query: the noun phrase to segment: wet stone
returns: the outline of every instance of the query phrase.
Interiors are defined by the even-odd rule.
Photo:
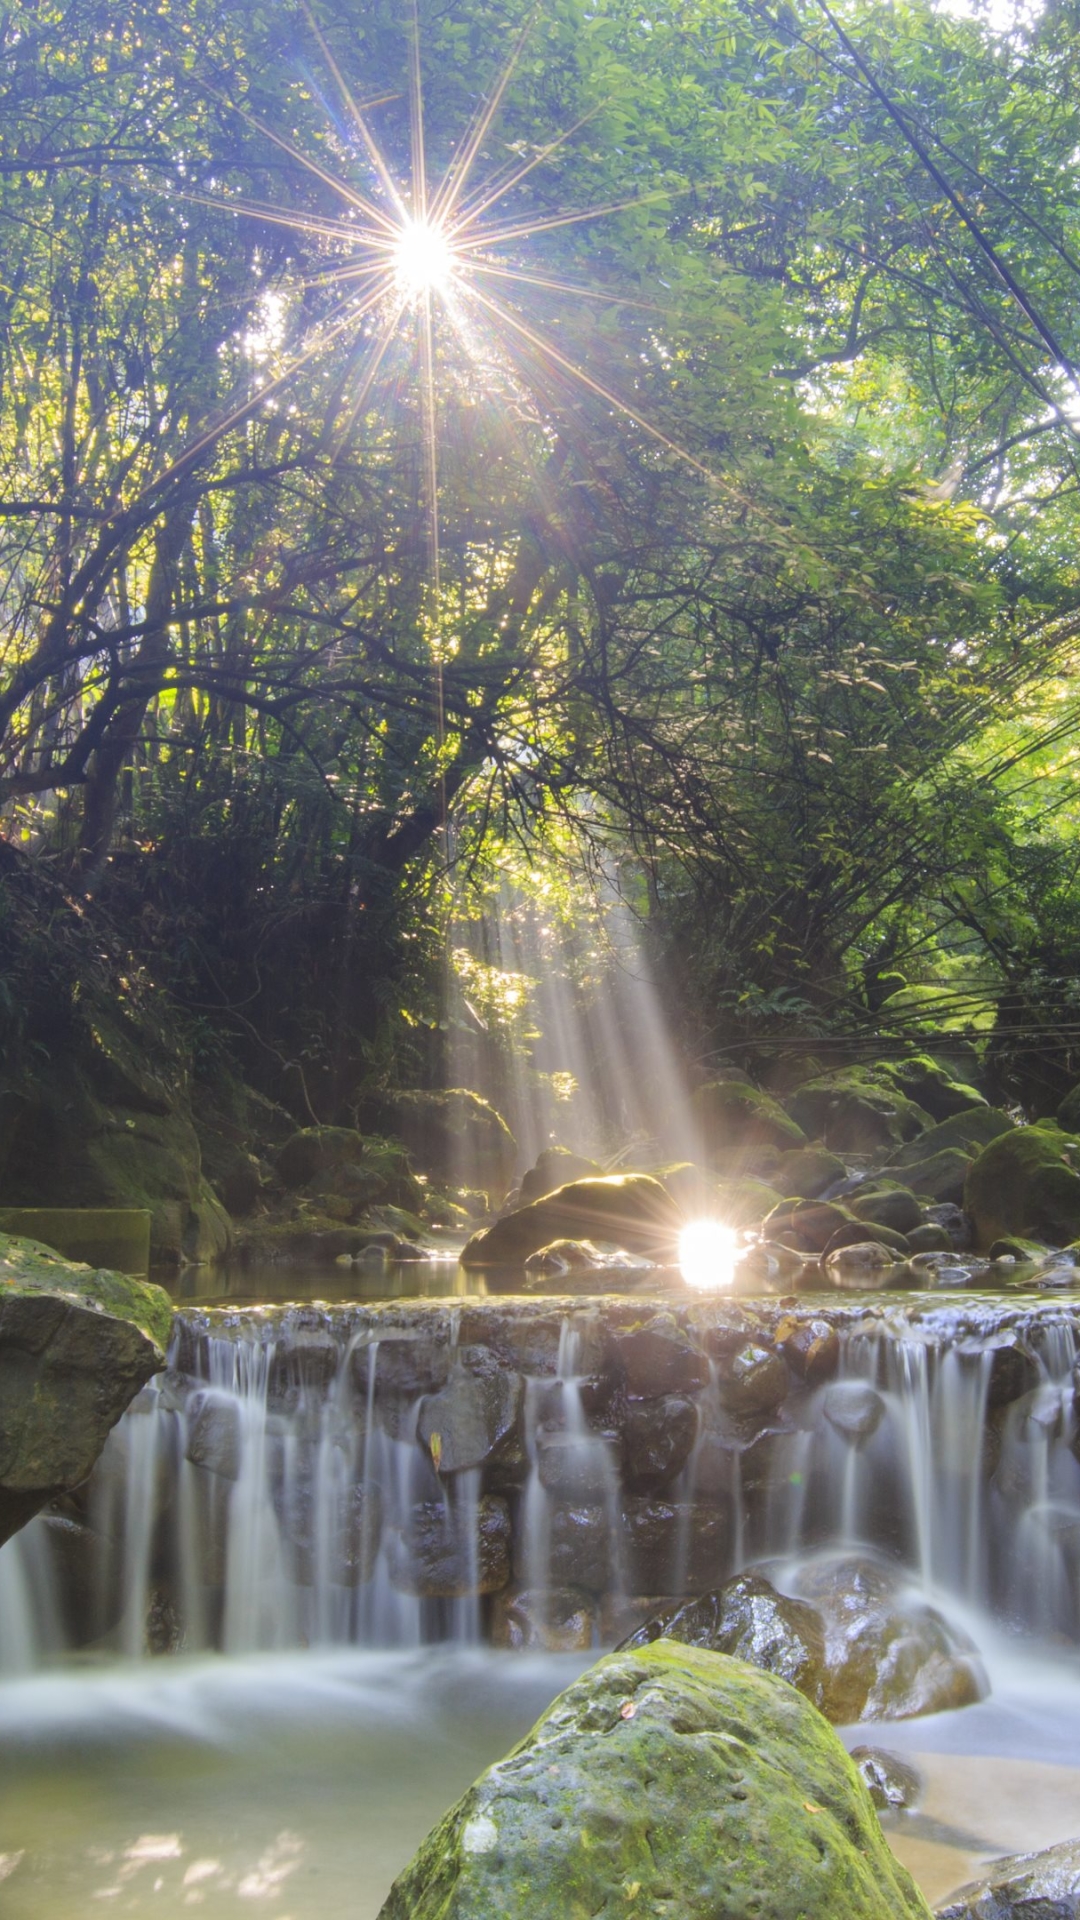
[[[239,1405],[231,1399],[213,1397],[207,1393],[191,1423],[185,1457],[192,1463],[228,1480],[237,1480],[240,1471],[242,1442]]]
[[[662,1636],[736,1657],[780,1676],[820,1707],[825,1699],[825,1642],[822,1618],[809,1604],[780,1594],[765,1577],[751,1572],[738,1575],[721,1587],[690,1601],[667,1607],[641,1626],[622,1644],[629,1648],[645,1646]]]
[[[850,1749],[850,1756],[868,1789],[872,1801],[879,1810],[896,1812],[917,1807],[923,1790],[923,1780],[917,1769],[899,1756],[882,1749],[861,1745]]]
[[[587,1501],[604,1498],[619,1483],[619,1459],[615,1436],[582,1435],[562,1430],[539,1429],[536,1438],[537,1463],[541,1483],[546,1491],[560,1498],[573,1501]]]
[[[772,1412],[781,1404],[790,1388],[790,1375],[785,1362],[776,1351],[757,1342],[750,1341],[716,1360],[716,1384],[721,1404],[733,1413],[742,1416]]]
[[[593,1594],[604,1592],[610,1586],[611,1566],[609,1522],[605,1508],[597,1504],[573,1504],[552,1507],[548,1522],[548,1567],[552,1587],[581,1589]],[[521,1530],[523,1515],[519,1506],[514,1546],[514,1576],[521,1582],[527,1577],[527,1544]]]
[[[626,1498],[622,1504],[618,1539],[615,1544],[618,1571],[630,1591],[664,1594],[696,1593],[716,1584],[726,1569],[730,1555],[731,1521],[727,1506],[667,1502],[648,1498]]]
[[[966,1341],[959,1346],[958,1352],[966,1356],[977,1357],[982,1362],[983,1356],[989,1355],[989,1378],[987,1390],[987,1406],[993,1409],[1016,1400],[1039,1384],[1042,1372],[1035,1356],[1015,1332],[1007,1331],[986,1341]]]
[[[944,1906],[937,1909],[937,1920],[1076,1920],[1080,1913],[1080,1840],[1070,1840],[1039,1852],[997,1860],[984,1880],[964,1886]]]
[[[694,1392],[707,1385],[710,1377],[708,1360],[704,1352],[686,1337],[671,1319],[659,1317],[644,1326],[615,1333],[611,1343],[614,1358],[624,1377],[628,1393],[637,1397],[658,1397],[665,1394]]]
[[[786,1317],[777,1326],[774,1337],[776,1346],[795,1375],[809,1387],[816,1387],[832,1377],[838,1367],[840,1352],[839,1336],[829,1322],[820,1317]]]
[[[375,1391],[377,1398],[386,1395],[416,1399],[422,1394],[436,1392],[446,1383],[450,1365],[449,1342],[434,1339],[422,1333],[396,1331],[354,1348],[349,1361],[352,1381],[357,1392],[365,1397],[370,1389],[372,1365],[375,1370]]]
[[[547,1652],[574,1652],[588,1650],[594,1643],[596,1620],[595,1597],[581,1590],[566,1588],[528,1590],[505,1590],[494,1599],[491,1623],[491,1641],[494,1646],[516,1650],[541,1650]]]
[[[484,1347],[459,1348],[446,1385],[439,1393],[423,1398],[416,1430],[438,1473],[449,1475],[485,1466],[516,1429],[522,1401],[522,1382],[519,1374],[507,1372]]]
[[[343,1358],[343,1350],[334,1340],[316,1333],[299,1330],[292,1333],[287,1344],[275,1352],[270,1364],[268,1383],[268,1402],[272,1405],[284,1399],[292,1388],[324,1396],[336,1380]]]
[[[510,1571],[510,1516],[506,1500],[495,1496],[482,1496],[473,1509],[468,1503],[458,1512],[439,1502],[422,1502],[412,1506],[406,1526],[389,1531],[388,1554],[391,1581],[400,1590],[425,1597],[461,1597],[499,1592],[508,1582]]]
[[[656,1491],[666,1486],[680,1474],[693,1448],[698,1429],[697,1409],[692,1401],[673,1394],[657,1399],[628,1402],[621,1427],[624,1483],[634,1491]]]
[[[835,1431],[852,1444],[858,1445],[866,1441],[876,1432],[885,1412],[885,1404],[880,1394],[873,1388],[858,1381],[834,1383],[827,1389],[824,1404],[824,1416]]]

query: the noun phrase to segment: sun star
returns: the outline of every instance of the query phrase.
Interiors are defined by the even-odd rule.
[[[400,291],[412,298],[445,293],[454,270],[454,251],[446,231],[438,221],[409,220],[402,229],[391,254],[395,278]]]

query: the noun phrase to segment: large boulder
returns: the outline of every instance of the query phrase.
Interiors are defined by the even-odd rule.
[[[603,1168],[593,1160],[562,1147],[557,1146],[542,1150],[533,1166],[523,1176],[520,1186],[520,1203],[528,1204],[577,1179],[602,1175]]]
[[[1080,1237],[1080,1139],[1049,1124],[1014,1129],[992,1141],[971,1165],[965,1186],[964,1205],[974,1223],[977,1245],[985,1249],[1004,1236],[1019,1235],[1061,1247]]]
[[[744,1081],[725,1080],[707,1083],[695,1090],[689,1101],[693,1122],[700,1139],[704,1157],[708,1159],[734,1151],[745,1156],[760,1148],[770,1148],[782,1151],[800,1148],[805,1144],[805,1134],[775,1098]]]
[[[596,1915],[669,1914],[672,1920],[742,1920],[929,1920],[929,1908],[887,1847],[862,1780],[825,1722],[791,1686],[751,1665],[662,1640],[653,1646],[604,1658],[560,1696],[524,1741],[481,1777],[433,1830],[392,1889],[379,1920],[583,1920]]]
[[[995,1862],[986,1878],[962,1888],[937,1910],[937,1920],[1080,1920],[1080,1841],[1072,1840],[1035,1853],[1006,1857]]]
[[[358,1218],[376,1200],[413,1208],[423,1203],[424,1190],[410,1170],[405,1147],[379,1137],[368,1137],[349,1127],[313,1126],[294,1132],[283,1144],[276,1158],[277,1175],[286,1189],[299,1190],[322,1204],[335,1203],[346,1218]]]
[[[744,1658],[792,1682],[834,1723],[903,1719],[974,1703],[987,1691],[973,1644],[925,1603],[906,1597],[898,1571],[868,1556],[833,1555],[804,1567],[791,1583],[793,1592],[782,1594],[760,1572],[748,1571],[696,1599],[661,1611],[639,1629],[627,1644],[635,1647],[666,1637]]]
[[[1015,1130],[1015,1123],[1003,1110],[983,1106],[956,1113],[930,1128],[915,1140],[899,1149],[891,1158],[893,1167],[899,1169],[914,1167],[943,1151],[958,1150],[972,1157],[997,1138]],[[909,1178],[907,1184],[916,1187],[915,1181]]]
[[[661,1182],[647,1174],[627,1174],[574,1181],[550,1195],[516,1210],[471,1237],[460,1256],[465,1268],[521,1264],[533,1253],[559,1239],[593,1239],[614,1242],[632,1253],[673,1259],[684,1216]]]
[[[406,1090],[387,1097],[383,1107],[386,1130],[404,1143],[415,1166],[429,1177],[457,1188],[482,1191],[501,1202],[511,1183],[517,1158],[517,1145],[507,1123],[490,1102],[469,1089]]]
[[[957,1080],[942,1064],[925,1054],[920,1054],[900,1061],[879,1063],[875,1073],[894,1084],[936,1121],[944,1121],[952,1115],[988,1105],[985,1098],[973,1085]]]
[[[141,1387],[164,1365],[173,1309],[163,1289],[135,1278],[70,1262],[38,1243],[0,1234],[0,1543],[51,1500],[82,1483],[90,1474],[110,1431]]]
[[[866,1073],[853,1069],[840,1069],[833,1073],[810,1081],[797,1089],[787,1101],[788,1112],[810,1138],[820,1138],[829,1149],[839,1154],[847,1152],[869,1153],[896,1147],[924,1133],[930,1124],[928,1114],[899,1090],[877,1082]]]

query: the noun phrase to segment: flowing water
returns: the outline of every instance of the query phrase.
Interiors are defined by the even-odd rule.
[[[367,1920],[429,1824],[593,1654],[498,1653],[483,1645],[501,1604],[484,1592],[507,1581],[541,1594],[566,1582],[566,1511],[592,1516],[573,1580],[588,1588],[593,1650],[613,1641],[636,1596],[718,1583],[747,1562],[796,1558],[826,1543],[860,1544],[903,1560],[917,1586],[974,1635],[994,1684],[990,1700],[958,1713],[866,1730],[870,1743],[917,1754],[928,1784],[921,1810],[893,1822],[890,1838],[935,1898],[995,1853],[1080,1832],[1080,1470],[1072,1389],[1080,1316],[1067,1300],[917,1297],[852,1308],[842,1323],[839,1376],[733,1438],[715,1371],[697,1397],[697,1441],[662,1503],[627,1496],[622,1455],[595,1409],[597,1308],[530,1303],[550,1347],[524,1360],[519,1450],[494,1490],[478,1469],[441,1477],[416,1432],[431,1350],[453,1350],[467,1302],[401,1298],[395,1315],[354,1305],[181,1314],[167,1372],[149,1385],[115,1430],[77,1512],[34,1522],[0,1552],[0,1895],[6,1920],[63,1920],[90,1901],[126,1913],[263,1913],[277,1920]],[[1001,1386],[1019,1344],[1028,1369],[1022,1393]],[[624,1514],[649,1508],[646,1548]],[[1031,1794],[1042,1812],[1021,1820],[1018,1797]]]

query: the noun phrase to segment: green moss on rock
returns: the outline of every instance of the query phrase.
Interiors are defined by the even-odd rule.
[[[788,1683],[739,1660],[662,1639],[643,1649],[608,1656],[567,1689],[514,1752],[488,1770],[434,1829],[392,1889],[379,1920],[596,1920],[596,1916],[665,1914],[676,1920],[917,1920],[929,1920],[929,1909],[884,1840],[866,1788],[825,1719]]]
[[[733,1150],[741,1152],[749,1148],[771,1148],[783,1151],[799,1148],[805,1144],[805,1136],[801,1128],[772,1096],[743,1081],[713,1081],[698,1088],[691,1097],[690,1107],[706,1158]]]
[[[1080,1236],[1080,1139],[1049,1124],[1015,1129],[991,1142],[971,1165],[966,1181],[964,1203],[974,1222],[977,1244],[985,1248],[1006,1237],[1017,1235],[1060,1247]]]
[[[462,1265],[468,1268],[518,1264],[558,1238],[612,1241],[632,1252],[654,1257],[672,1257],[684,1215],[659,1180],[643,1173],[578,1180],[527,1206],[519,1208],[471,1238],[461,1254]]]

